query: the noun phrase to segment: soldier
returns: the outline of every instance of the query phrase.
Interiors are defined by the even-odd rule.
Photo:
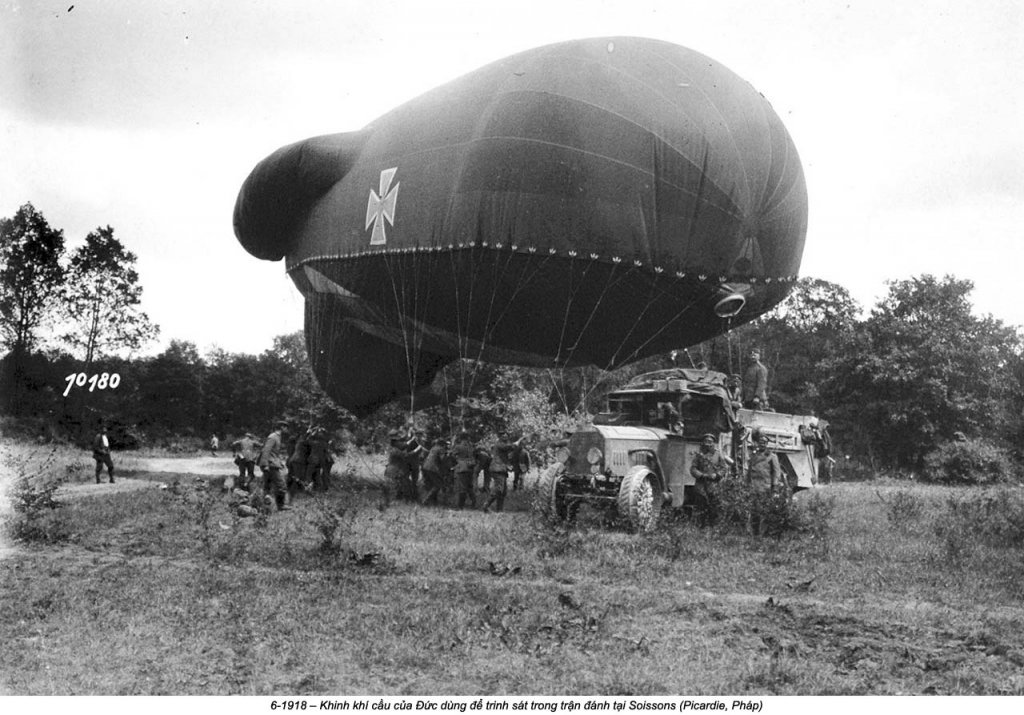
[[[219,439],[216,434],[212,434],[209,441],[209,445],[211,452],[211,456],[216,457],[219,449]]]
[[[742,407],[742,377],[738,374],[730,374],[726,381],[726,387],[728,392],[731,405],[734,410]]]
[[[777,456],[769,449],[767,436],[759,429],[755,429],[752,434],[753,447],[747,467],[746,481],[750,489],[747,522],[747,533],[754,534],[754,522],[757,522],[757,535],[764,535],[764,508],[767,501],[780,491],[784,491],[786,486]]]
[[[421,469],[424,483],[424,494],[421,504],[439,504],[439,495],[444,491],[445,481],[445,476],[449,470],[448,444],[445,440],[440,438],[435,440],[423,462]]]
[[[718,515],[718,505],[714,485],[726,475],[728,467],[726,460],[717,448],[715,434],[708,433],[703,436],[700,450],[694,457],[690,468],[691,476],[697,481],[694,489],[695,501],[695,506],[699,522],[703,526],[709,526],[714,524]]]
[[[767,368],[760,361],[760,350],[752,349],[750,355],[751,363],[743,374],[742,387],[742,399],[744,407],[759,410],[768,410],[767,386],[768,376]]]
[[[403,499],[408,499],[410,482],[414,461],[416,461],[415,449],[410,440],[404,437],[396,428],[389,432],[390,448],[388,454],[388,462],[385,472],[385,482],[383,490],[381,509],[386,508],[396,496]]]
[[[231,446],[234,454],[234,462],[238,467],[239,473],[237,484],[240,489],[251,490],[255,485],[255,470],[256,462],[259,456],[261,446],[256,440],[252,433],[246,432],[242,438],[233,442]]]
[[[475,476],[478,468],[475,448],[468,432],[462,431],[458,435],[453,445],[451,455],[454,460],[454,474],[456,501],[457,509],[463,509],[467,500],[472,508],[475,508]]]
[[[287,481],[289,493],[289,497],[298,485],[306,486],[303,482],[306,476],[307,466],[309,459],[309,452],[310,430],[301,431],[294,443],[287,461]]]
[[[111,458],[109,441],[106,426],[103,422],[100,422],[98,432],[95,436],[92,443],[92,449],[93,457],[96,463],[95,470],[95,480],[97,484],[101,483],[101,477],[102,470],[105,464],[107,470],[109,483],[114,483],[114,466]]]
[[[287,436],[287,422],[279,421],[264,443],[260,454],[258,463],[263,473],[263,489],[269,498],[271,494],[278,511],[283,511],[291,508],[288,502],[285,450],[283,446],[283,441]]]
[[[327,437],[326,431],[321,427],[314,427],[308,443],[308,460],[306,466],[306,472],[303,479],[305,484],[314,486],[318,491],[324,492],[328,490],[330,477],[330,473],[333,462],[330,452],[331,443]]]
[[[816,465],[816,483],[831,483],[831,467],[834,460],[830,457],[832,449],[831,439],[826,428],[822,428],[817,419],[812,418],[806,427],[801,426],[800,433],[803,442],[812,446],[812,452]]]
[[[530,456],[526,448],[518,443],[511,456],[512,461],[511,465],[513,474],[513,490],[521,490],[523,487],[523,474],[529,471],[531,464]]]
[[[511,464],[511,455],[523,440],[522,436],[514,442],[509,442],[510,435],[505,436],[506,441],[495,444],[491,449],[490,454],[491,458],[489,467],[490,483],[489,495],[483,507],[484,513],[488,513],[491,505],[495,503],[495,511],[502,512],[504,501],[507,491],[507,482],[508,474]]]
[[[483,493],[487,493],[490,489],[490,481],[491,477],[490,473],[491,455],[488,450],[478,447],[474,449],[476,465],[474,476],[474,487],[476,483],[476,474],[481,474],[483,486],[479,489]]]

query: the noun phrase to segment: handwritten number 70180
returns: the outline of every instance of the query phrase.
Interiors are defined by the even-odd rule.
[[[118,373],[109,374],[105,372],[101,374],[94,374],[90,377],[86,373],[80,372],[69,374],[65,379],[67,386],[63,394],[64,398],[69,394],[73,387],[84,387],[88,384],[90,393],[96,389],[103,390],[108,388],[113,389],[117,388],[120,383],[120,377]]]

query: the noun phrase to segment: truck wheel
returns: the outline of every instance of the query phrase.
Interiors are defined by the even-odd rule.
[[[637,469],[629,474],[624,478],[620,487],[618,498],[618,507],[619,515],[626,520],[632,530],[639,532],[645,532],[653,530],[656,525],[660,512],[662,499],[657,487],[654,475],[645,469]]]
[[[566,515],[564,497],[558,488],[561,475],[564,471],[564,464],[556,464],[541,473],[537,483],[535,499],[535,507],[545,519],[564,519]]]

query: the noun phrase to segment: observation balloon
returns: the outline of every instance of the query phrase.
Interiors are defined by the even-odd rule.
[[[305,299],[305,327],[311,363],[322,386],[340,404],[359,413],[428,384],[445,364],[460,358],[530,366],[595,365],[606,369],[705,340],[761,315],[784,298],[797,277],[806,231],[808,194],[794,143],[767,101],[747,82],[703,54],[665,42],[635,38],[600,38],[567,42],[534,49],[497,61],[401,105],[359,131],[316,137],[283,147],[258,163],[242,186],[234,210],[234,232],[247,251],[261,259],[280,260]]]

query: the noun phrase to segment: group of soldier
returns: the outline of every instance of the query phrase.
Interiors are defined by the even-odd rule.
[[[506,434],[487,449],[474,442],[467,431],[459,432],[452,443],[443,438],[434,439],[428,448],[414,435],[396,429],[389,432],[389,451],[382,497],[382,506],[388,505],[395,499],[418,502],[424,505],[438,505],[446,503],[458,509],[476,508],[477,485],[483,481],[479,491],[484,493],[483,512],[502,511],[508,488],[508,477],[512,473],[512,490],[523,488],[523,474],[530,468],[530,458],[523,444],[525,438]],[[423,493],[420,497],[418,485],[421,480]]]
[[[289,445],[288,423],[281,421],[261,444],[250,431],[231,445],[239,475],[232,486],[235,491],[248,493],[258,500],[260,493],[281,511],[290,509],[293,496],[297,491],[326,491],[329,486],[331,466],[333,462],[330,441],[324,428],[314,425],[298,434]],[[258,480],[255,473],[256,466],[260,467],[262,475]],[[248,503],[246,511],[254,506]]]

